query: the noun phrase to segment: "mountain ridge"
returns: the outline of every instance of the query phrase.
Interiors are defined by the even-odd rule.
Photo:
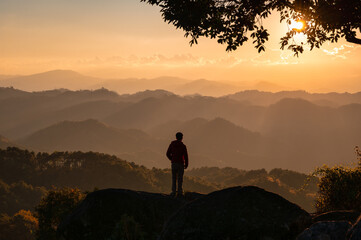
[[[275,93],[284,92],[287,88],[272,82],[263,80],[257,81],[227,81],[200,79],[191,80],[178,77],[164,76],[153,78],[128,78],[120,79],[114,78],[110,79],[87,76],[71,70],[62,70],[58,69],[29,75],[17,76],[8,76],[0,77],[0,86],[4,86],[8,87],[12,86],[24,90],[32,91],[47,90],[57,88],[62,88],[74,90],[85,89],[92,89],[104,87],[116,91],[120,94],[131,93],[148,90],[163,89],[179,95],[189,95],[198,94],[218,97],[228,95],[233,95],[251,89],[257,89],[260,91],[266,91]],[[290,88],[289,92],[296,91]],[[232,97],[237,98],[237,95]]]
[[[93,77],[88,77],[71,70],[53,70],[50,71],[23,76],[14,77],[0,80],[0,86],[5,87],[13,87],[21,89],[27,91],[40,91],[52,89],[62,88],[76,90],[86,88],[90,88],[91,84],[99,80]]]
[[[89,119],[82,121],[63,121],[40,130],[21,140],[19,142],[34,149],[45,151],[85,151],[106,152],[111,154],[115,154],[117,149],[120,151],[134,151],[138,145],[144,147],[144,142],[147,140],[147,134],[139,130],[126,130],[116,129],[98,121],[93,119]],[[145,147],[149,145],[149,143],[145,145]]]
[[[123,157],[142,164],[142,159],[146,159],[145,165],[158,164],[157,167],[166,167],[167,161],[164,156],[164,149],[174,137],[174,132],[180,130],[185,132],[185,138],[195,156],[194,166],[202,166],[207,165],[224,167],[226,163],[232,166],[245,169],[281,167],[299,171],[311,171],[314,167],[327,163],[332,165],[350,162],[354,159],[354,146],[360,145],[358,133],[361,132],[361,104],[354,103],[338,106],[323,106],[309,100],[300,98],[284,98],[268,106],[260,106],[224,97],[187,96],[183,97],[163,90],[148,91],[127,95],[121,95],[105,89],[95,91],[85,90],[77,91],[59,90],[31,93],[21,92],[19,97],[10,96],[0,100],[0,132],[11,140],[19,139],[61,121],[84,121],[88,119],[94,119],[115,128],[126,130],[131,128],[140,130],[149,134],[154,145],[147,142],[141,145],[150,147],[139,149],[129,146],[132,151],[119,151],[119,147],[106,140],[111,148],[95,149],[103,152],[118,153]],[[340,96],[354,99],[357,94],[339,94],[331,93],[330,96]],[[183,122],[188,122],[190,131],[182,127]],[[233,124],[214,121],[218,117]],[[0,90],[13,91],[8,87]],[[258,137],[250,132],[261,134]],[[274,96],[271,92],[266,96]],[[300,95],[305,93],[299,90]],[[166,124],[173,121],[171,125]],[[242,128],[247,130],[242,132]]]
[[[8,147],[17,147],[18,145],[14,143],[5,137],[1,135],[0,136],[0,149],[6,149]]]

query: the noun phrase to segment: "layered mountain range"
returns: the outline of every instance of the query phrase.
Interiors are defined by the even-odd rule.
[[[63,88],[73,90],[106,88],[117,92],[121,94],[131,93],[135,93],[140,91],[162,89],[173,92],[180,95],[199,94],[211,96],[219,96],[232,93],[249,88],[254,89],[256,88],[262,90],[271,91],[283,89],[282,87],[272,83],[262,81],[257,83],[243,81],[242,83],[234,82],[224,82],[201,79],[191,80],[180,78],[167,76],[149,79],[143,78],[109,79],[98,78],[86,76],[70,70],[54,70],[46,72],[23,76],[14,76],[0,75],[0,87],[11,87],[27,91],[40,91]]]
[[[169,167],[169,163],[164,154],[170,141],[174,139],[175,132],[182,131],[185,137],[184,142],[188,147],[191,159],[191,167],[212,166],[224,167],[229,166],[244,169],[264,168],[269,169],[280,167],[305,172],[311,171],[317,166],[353,163],[355,161],[354,146],[359,145],[359,136],[361,132],[361,93],[351,94],[347,93],[311,94],[303,91],[270,93],[271,92],[246,91],[220,97],[208,97],[199,95],[182,96],[163,90],[146,91],[121,95],[106,89],[73,91],[62,89],[37,92],[28,92],[10,88],[0,88],[0,134],[9,140],[2,141],[2,148],[13,145],[23,146],[36,151],[95,151],[113,154],[125,159],[150,167]]]
[[[262,80],[249,80],[240,78],[238,81],[218,81],[206,79],[186,79],[177,77],[165,76],[154,78],[117,78],[111,79],[87,76],[70,70],[54,70],[35,74],[20,76],[0,75],[0,87],[12,87],[26,91],[43,91],[55,89],[66,89],[73,90],[106,88],[120,94],[135,93],[141,91],[162,89],[180,95],[192,95],[199,94],[205,96],[211,96],[218,97],[226,95],[235,94],[234,98],[241,100],[254,102],[256,99],[258,104],[269,104],[274,103],[285,97],[300,97],[312,101],[318,101],[319,104],[328,105],[334,105],[336,99],[338,103],[346,104],[354,101],[352,94],[340,94],[336,93],[328,94],[310,94],[288,86],[283,86],[276,83]],[[354,91],[361,91],[360,87],[356,82],[353,87]],[[261,93],[260,95],[257,91],[247,91],[245,90],[256,89],[259,91],[270,92],[270,94]],[[360,100],[360,96],[358,96],[358,103]],[[271,94],[277,92],[279,94]]]

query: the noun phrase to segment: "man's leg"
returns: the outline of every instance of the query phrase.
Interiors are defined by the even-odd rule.
[[[177,175],[178,179],[178,195],[183,195],[183,190],[182,186],[183,182],[184,169],[184,165],[182,164],[178,164],[178,177]]]
[[[171,195],[174,195],[175,197],[176,192],[176,188],[177,172],[177,167],[175,163],[172,163],[171,167],[172,169],[172,191]]]

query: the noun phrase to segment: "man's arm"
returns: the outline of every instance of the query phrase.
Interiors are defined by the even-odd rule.
[[[172,144],[170,144],[166,153],[167,158],[170,160],[172,160],[172,156],[171,149]]]
[[[187,169],[188,165],[188,155],[186,146],[184,144],[184,168]]]

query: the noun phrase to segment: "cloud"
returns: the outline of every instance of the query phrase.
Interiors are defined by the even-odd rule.
[[[322,49],[325,54],[330,56],[334,56],[336,58],[346,59],[348,54],[350,54],[353,50],[358,48],[351,45],[344,44],[339,47],[335,47],[335,48],[329,50],[324,48]]]
[[[60,69],[88,70],[91,69],[117,69],[136,70],[143,69],[166,70],[197,69],[197,71],[207,71],[204,69],[222,69],[228,71],[260,65],[265,66],[291,64],[295,63],[294,58],[290,57],[291,53],[286,53],[280,50],[268,49],[266,53],[249,56],[243,54],[241,57],[239,53],[230,53],[221,57],[215,56],[208,57],[204,56],[199,56],[192,54],[177,54],[171,55],[161,54],[143,55],[145,56],[133,55],[123,56],[119,55],[106,57],[102,56],[98,56],[87,58],[76,59],[62,58],[29,58],[17,59],[0,58],[0,72],[30,74],[36,72],[41,72],[45,70]]]
[[[256,55],[255,57],[251,59],[251,61],[255,66],[262,65],[269,66],[282,65],[299,64],[300,60],[298,58],[294,57],[293,53],[290,51],[283,50],[277,49],[267,49],[264,53]]]
[[[126,57],[119,56],[115,56],[107,58],[102,58],[96,57],[92,59],[84,59],[77,62],[79,65],[88,66],[97,66],[97,67],[105,65],[109,66],[130,67],[163,67],[174,68],[193,67],[216,66],[221,66],[231,68],[236,66],[244,62],[246,60],[232,56],[229,56],[221,58],[208,58],[195,56],[191,54],[179,54],[167,56],[160,54],[155,54],[148,56],[139,56],[133,55]]]

